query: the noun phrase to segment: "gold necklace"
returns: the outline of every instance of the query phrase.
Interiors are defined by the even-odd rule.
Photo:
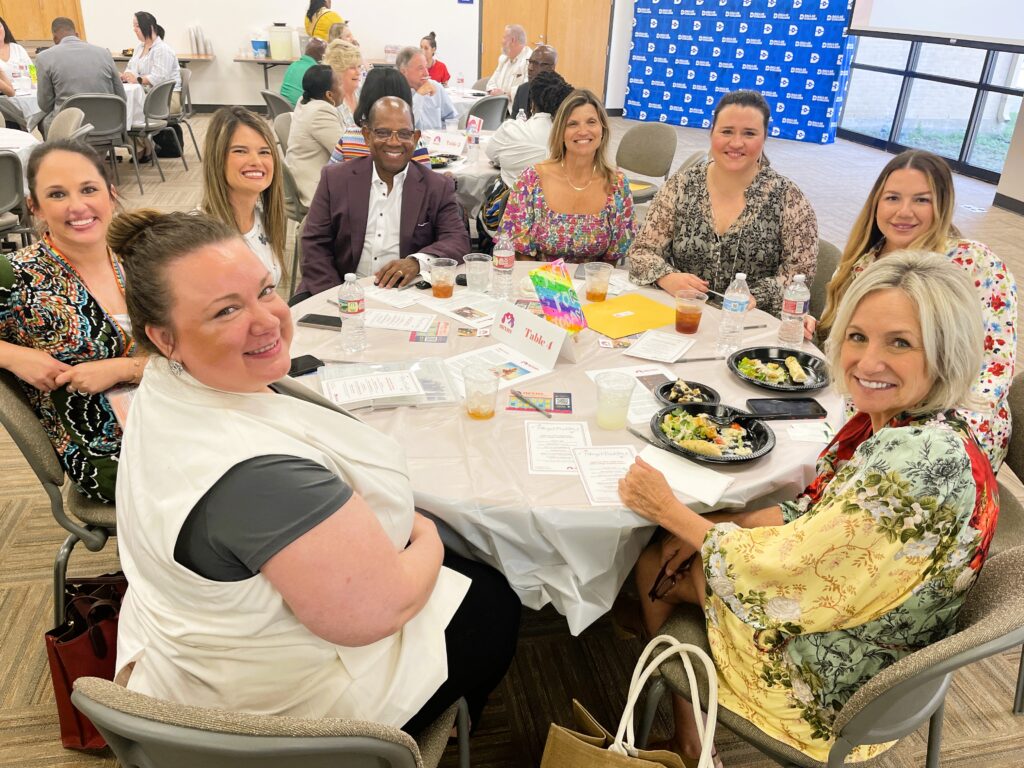
[[[593,181],[596,170],[596,162],[592,168],[591,176],[586,185],[582,187],[577,187],[573,184],[565,167],[564,158],[560,163],[567,182],[571,188],[578,192],[583,192],[588,188]]]

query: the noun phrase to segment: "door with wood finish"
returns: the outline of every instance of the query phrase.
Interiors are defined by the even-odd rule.
[[[480,78],[489,77],[495,70],[501,51],[501,42],[505,26],[511,24],[520,24],[525,28],[528,46],[532,47],[539,41],[545,40],[549,0],[481,0],[481,45]]]
[[[558,51],[557,71],[570,83],[578,88],[586,88],[594,92],[603,102],[608,58],[612,0],[549,0],[545,40]]]
[[[80,36],[85,40],[85,33],[79,0],[0,0],[0,14],[6,22],[17,40],[47,41],[52,38],[50,27],[52,20],[58,17],[67,17],[74,21]]]

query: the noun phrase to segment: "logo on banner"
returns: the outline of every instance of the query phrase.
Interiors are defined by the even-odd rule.
[[[820,54],[812,52],[809,58],[809,64],[817,64],[820,60]]]
[[[801,115],[808,115],[810,112],[810,106],[805,104],[801,106]]]
[[[795,36],[797,33],[799,28],[795,25],[791,24],[788,29],[788,34],[791,36]]]
[[[797,129],[795,136],[796,140],[801,140],[805,138],[806,134],[805,135],[805,131]]]
[[[739,30],[738,28],[739,33],[744,34],[747,32],[748,28],[748,24],[745,22],[741,22],[739,25]]]
[[[724,22],[718,21],[715,26],[715,30],[718,32],[722,32],[723,31],[725,27]]]
[[[763,76],[761,75],[757,75],[755,79],[755,85],[759,86],[764,84],[765,80]]]
[[[820,37],[824,35],[824,27],[820,26],[816,26],[814,29],[814,33],[815,37]]]
[[[788,87],[789,83],[789,78],[785,77],[781,77],[779,81],[779,86],[780,88],[784,88]]]
[[[678,29],[679,25],[679,21],[677,19],[673,19],[671,23],[671,29],[676,30],[674,29]]]

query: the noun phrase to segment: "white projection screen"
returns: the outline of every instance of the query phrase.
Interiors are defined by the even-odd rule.
[[[849,29],[849,34],[929,41],[1024,52],[1024,0],[854,0]]]

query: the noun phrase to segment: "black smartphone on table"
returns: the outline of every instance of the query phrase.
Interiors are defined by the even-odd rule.
[[[342,321],[340,317],[335,315],[311,314],[306,314],[297,321],[297,325],[302,326],[330,330],[340,330],[342,325]]]
[[[747,409],[754,415],[763,419],[772,420],[821,419],[827,416],[826,410],[814,398],[753,398],[746,401]]]
[[[312,355],[306,354],[292,359],[289,374],[290,377],[296,377],[308,374],[313,372],[324,365],[323,361]]]

